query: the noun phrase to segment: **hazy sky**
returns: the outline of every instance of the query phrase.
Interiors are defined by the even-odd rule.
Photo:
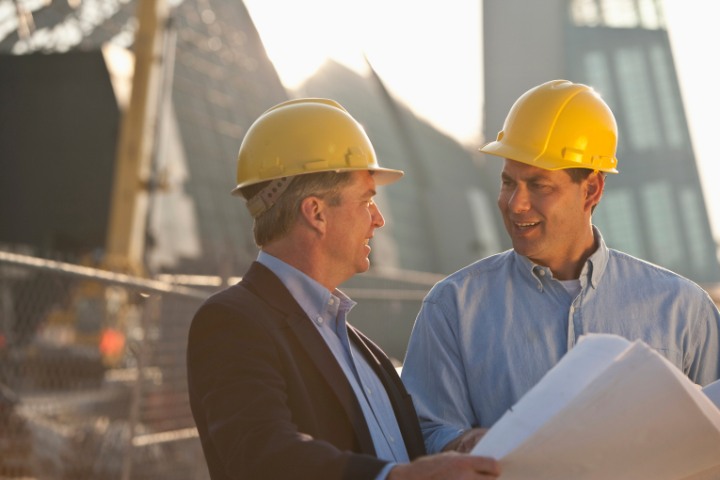
[[[272,60],[285,86],[294,90],[328,58],[332,58],[361,73],[366,73],[363,54],[367,56],[390,90],[419,116],[465,144],[475,145],[480,143],[481,65],[481,2],[469,0],[445,0],[434,2],[419,2],[415,0],[316,0],[291,1],[244,0]],[[720,178],[720,157],[713,143],[718,123],[716,117],[720,109],[720,75],[717,71],[716,49],[720,44],[720,0],[664,0],[670,35],[694,145],[715,237],[720,240],[720,188],[711,184],[712,180]],[[278,8],[283,8],[283,15],[277,15]]]

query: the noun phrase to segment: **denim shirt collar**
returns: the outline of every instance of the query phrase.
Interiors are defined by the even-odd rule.
[[[607,265],[609,257],[609,250],[599,230],[593,225],[593,233],[598,247],[594,253],[590,255],[581,271],[580,280],[583,290],[588,284],[593,288],[597,288]],[[520,270],[530,281],[535,282],[539,291],[544,291],[543,281],[548,281],[553,278],[552,273],[548,267],[542,266],[535,263],[527,257],[513,252],[518,264]]]
[[[593,225],[593,233],[598,247],[594,253],[589,257],[581,273],[581,278],[585,277],[590,279],[590,284],[593,288],[597,288],[605,271],[609,258],[609,250],[599,230]]]

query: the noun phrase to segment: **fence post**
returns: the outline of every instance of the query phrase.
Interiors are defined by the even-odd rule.
[[[134,443],[137,426],[140,421],[140,409],[142,401],[142,389],[145,378],[145,371],[148,366],[152,351],[152,342],[157,336],[157,324],[159,317],[162,298],[160,294],[154,293],[146,296],[142,302],[141,329],[142,334],[137,345],[134,345],[129,338],[128,347],[133,349],[136,358],[138,375],[132,390],[128,420],[128,426],[126,443],[123,455],[122,471],[121,480],[131,480],[131,475],[135,448]]]

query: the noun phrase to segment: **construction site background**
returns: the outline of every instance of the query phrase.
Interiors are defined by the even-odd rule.
[[[206,277],[146,279],[0,249],[0,479],[77,480],[133,480],[168,478],[201,480],[209,477],[188,403],[185,357],[188,330],[193,314],[205,297],[229,283],[238,281],[234,278]],[[347,290],[379,316],[387,317],[388,312],[417,311],[432,279],[422,289],[402,290],[403,282],[386,280],[384,289],[351,288]],[[192,287],[178,285],[182,282],[196,284]]]
[[[183,288],[166,283],[115,275],[105,271],[0,251],[0,435],[0,479],[152,479],[165,478],[201,480],[209,478],[188,404],[184,361],[188,325],[205,292]],[[65,322],[64,313],[79,290],[95,290],[99,295],[86,295],[77,322]],[[109,327],[116,316],[121,316],[125,333]],[[100,334],[99,350],[92,342]]]

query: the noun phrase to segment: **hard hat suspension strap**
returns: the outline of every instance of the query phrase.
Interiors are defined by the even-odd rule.
[[[271,208],[277,201],[280,196],[287,188],[294,177],[281,177],[272,181],[253,197],[247,200],[246,205],[253,218],[255,218]]]

